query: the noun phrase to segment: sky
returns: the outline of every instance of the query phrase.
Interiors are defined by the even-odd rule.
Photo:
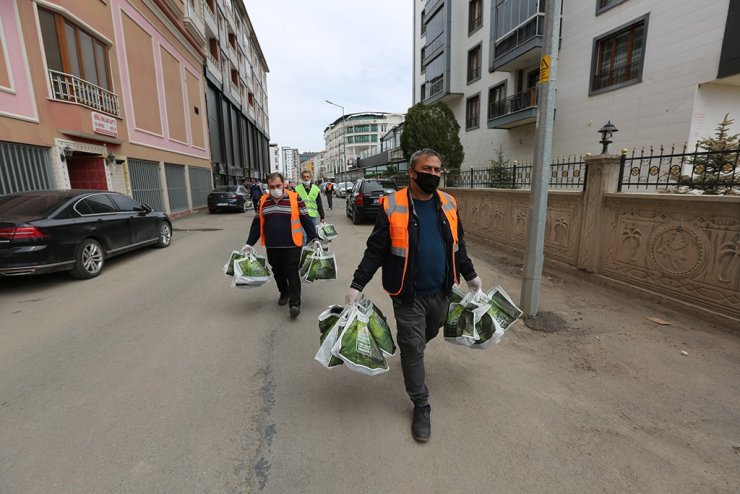
[[[344,107],[346,114],[365,111],[405,112],[412,104],[412,64],[413,2],[400,0],[243,0],[269,68],[267,83],[271,143],[298,148],[301,152],[324,150],[323,130],[342,115],[342,110],[325,102],[327,99]]]

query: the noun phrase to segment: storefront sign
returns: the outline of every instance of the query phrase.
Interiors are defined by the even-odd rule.
[[[92,112],[92,118],[93,130],[95,133],[114,137],[117,137],[117,122],[115,118],[96,112]]]

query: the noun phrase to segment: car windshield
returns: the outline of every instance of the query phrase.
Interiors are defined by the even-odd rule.
[[[236,191],[238,186],[234,185],[230,186],[219,186],[214,189],[214,192],[234,192]]]
[[[397,191],[395,184],[390,181],[365,181],[364,188],[367,193],[382,191],[387,193]]]
[[[27,216],[46,217],[58,208],[68,198],[55,195],[6,195],[0,197],[0,216],[12,216],[16,215],[23,216]]]

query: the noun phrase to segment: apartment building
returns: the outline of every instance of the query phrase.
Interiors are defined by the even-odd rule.
[[[736,117],[735,130],[740,128],[740,0],[562,0],[561,40],[558,58],[556,108],[553,138],[553,157],[599,151],[597,130],[609,120],[617,126],[616,148],[694,144],[699,138],[709,135],[727,112]],[[532,157],[537,110],[537,82],[543,43],[545,0],[414,0],[414,103],[443,101],[451,107],[461,127],[460,137],[466,153],[464,166],[486,166],[501,146],[507,159],[526,160]]]
[[[358,158],[365,152],[378,146],[382,137],[393,127],[404,121],[404,115],[399,113],[377,112],[365,112],[344,115],[327,126],[324,131],[324,138],[326,146],[326,157],[329,167],[328,173],[333,176],[350,168],[356,167]]]
[[[203,19],[202,35],[207,44],[207,51],[205,75],[207,82],[206,92],[212,165],[216,182],[222,184],[240,183],[245,178],[264,178],[270,171],[268,101],[266,76],[269,70],[247,11],[241,0],[185,0],[195,11],[195,16]]]
[[[157,209],[173,213],[184,212],[204,205],[211,181],[202,69],[203,47],[187,28],[186,4],[182,2],[153,2],[146,0],[109,0],[105,2],[84,0],[0,1],[0,154],[0,193],[53,188],[87,188],[125,192]]]
[[[275,172],[281,172],[280,161],[280,152],[278,144],[274,143],[269,143],[270,168],[270,173]]]
[[[297,181],[299,177],[300,165],[300,154],[298,149],[289,147],[283,147],[282,149],[283,175],[286,180],[290,180]]]

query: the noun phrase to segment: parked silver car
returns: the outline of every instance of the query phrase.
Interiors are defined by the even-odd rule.
[[[342,198],[346,198],[349,191],[351,191],[354,185],[354,182],[341,182],[336,185],[335,192],[336,196]]]

